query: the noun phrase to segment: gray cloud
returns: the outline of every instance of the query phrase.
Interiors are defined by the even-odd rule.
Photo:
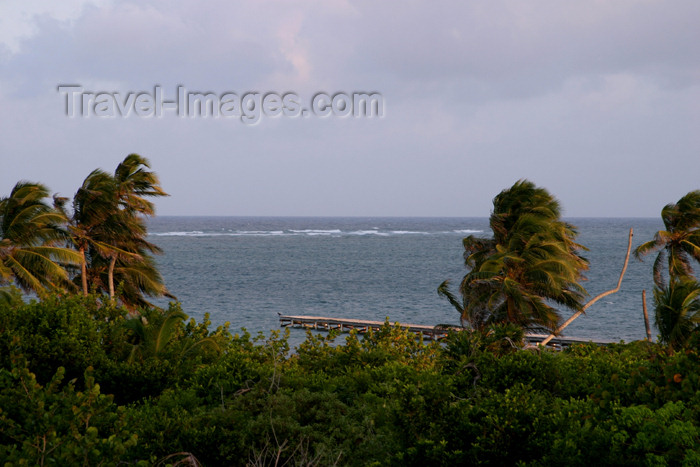
[[[570,216],[656,216],[664,204],[697,187],[700,111],[700,62],[696,50],[700,4],[691,1],[667,3],[649,1],[553,2],[405,2],[401,4],[331,1],[178,3],[155,1],[87,5],[69,21],[54,12],[38,15],[16,49],[0,42],[0,155],[13,163],[0,174],[0,185],[6,193],[19,178],[39,179],[63,194],[71,194],[89,171],[97,167],[111,168],[130,151],[148,156],[172,197],[158,202],[162,214],[364,215],[488,215],[491,197],[519,178],[527,177],[555,192]],[[173,115],[161,118],[87,119],[64,117],[57,84],[79,83],[94,91],[148,91],[158,83],[171,95],[178,83],[200,91],[294,91],[306,98],[318,91],[380,91],[386,99],[386,116],[381,119],[267,119],[252,127],[227,119],[179,119]]]

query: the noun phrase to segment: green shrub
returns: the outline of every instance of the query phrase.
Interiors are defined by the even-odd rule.
[[[380,330],[363,336],[352,333],[346,336],[313,334],[295,351],[289,352],[288,333],[230,335],[226,325],[211,331],[209,321],[187,321],[176,303],[167,310],[144,309],[137,318],[94,297],[51,297],[42,302],[18,303],[11,299],[0,303],[0,456],[10,464],[52,462],[63,464],[174,463],[180,457],[193,456],[205,465],[319,464],[324,465],[579,465],[698,464],[700,401],[699,348],[692,337],[681,352],[648,341],[604,346],[578,345],[561,352],[515,349],[516,336],[506,327],[485,333],[457,332],[444,343],[423,343],[412,334],[386,323]]]
[[[88,367],[100,367],[108,358],[108,354],[120,351],[119,347],[124,345],[123,332],[119,326],[127,310],[102,304],[94,297],[61,297],[53,295],[40,302],[35,301],[17,306],[0,305],[0,367],[9,368],[11,364],[9,357],[11,353],[24,355],[29,367],[39,382],[43,384],[49,381],[60,367],[65,368],[66,378],[71,379],[81,377]]]
[[[24,359],[14,356],[10,369],[0,368],[0,455],[7,465],[117,465],[128,450],[136,445],[137,435],[129,432],[126,428],[123,410],[116,407],[109,396],[102,395],[88,368],[84,377],[85,391],[77,391],[74,380],[63,385],[65,371],[60,367],[45,387],[38,383],[34,374],[29,371]]]

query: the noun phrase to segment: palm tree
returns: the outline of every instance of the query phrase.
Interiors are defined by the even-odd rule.
[[[167,295],[162,277],[148,253],[161,254],[162,250],[156,245],[146,240],[147,232],[144,217],[155,215],[155,205],[146,198],[168,196],[162,189],[158,178],[155,172],[149,171],[150,165],[147,159],[137,154],[130,154],[119,164],[114,173],[115,193],[119,207],[111,219],[118,228],[114,230],[128,234],[115,237],[115,242],[120,248],[109,255],[110,259],[108,277],[110,296],[114,296],[114,277],[117,261],[122,262],[120,271],[126,282],[134,288],[149,295]],[[129,264],[136,262],[139,266],[129,269]],[[128,270],[132,274],[125,274]]]
[[[88,265],[92,263],[92,256],[99,253],[106,254],[112,247],[112,233],[113,227],[106,222],[116,209],[115,198],[115,190],[113,178],[107,173],[98,169],[90,173],[76,193],[73,200],[73,211],[69,225],[69,229],[73,243],[81,256],[81,270],[80,275],[83,294],[87,295],[89,291],[88,284]]]
[[[68,275],[63,265],[78,264],[80,258],[76,252],[66,247],[68,236],[61,226],[65,224],[66,218],[60,211],[47,204],[45,200],[49,195],[47,187],[37,183],[19,182],[14,186],[9,196],[0,199],[0,283],[15,283],[26,292],[42,293],[46,287],[60,288],[67,284]]]
[[[155,207],[153,203],[146,199],[146,197],[154,197],[169,196],[162,189],[158,178],[155,172],[149,171],[150,165],[148,160],[137,154],[130,154],[120,163],[115,171],[114,178],[116,185],[116,195],[122,208],[129,212],[147,216],[152,216],[155,212]]]
[[[149,323],[145,316],[141,316],[133,317],[124,323],[124,327],[132,331],[139,342],[133,345],[127,361],[131,363],[137,359],[142,359],[146,357],[157,357],[161,355],[169,344],[178,326],[187,319],[187,315],[180,310],[169,310],[167,314],[164,314],[160,323],[154,324]]]
[[[153,257],[151,253],[160,253],[160,248],[141,237],[136,237],[116,239],[120,248],[116,252],[103,255],[95,255],[92,261],[91,266],[93,280],[97,287],[109,292],[110,297],[115,297],[115,283],[120,285],[119,297],[127,306],[134,307],[150,305],[144,296],[165,296],[174,298],[167,290]],[[145,238],[145,226],[141,220],[142,227],[138,229],[144,232]],[[130,227],[134,229],[134,223]]]
[[[640,259],[648,254],[659,251],[653,266],[654,281],[658,288],[664,288],[665,284],[663,275],[664,263],[667,262],[669,277],[691,277],[693,273],[691,258],[700,262],[700,190],[690,192],[681,198],[677,203],[666,205],[662,210],[661,215],[665,228],[654,235],[654,239],[644,243],[637,247],[634,252],[635,256]]]
[[[667,287],[655,288],[654,292],[655,312],[655,319],[662,341],[674,348],[680,348],[698,327],[700,323],[700,283],[693,279],[686,277],[672,277]]]
[[[75,195],[70,226],[73,242],[82,257],[80,276],[84,295],[88,293],[88,281],[97,290],[108,292],[111,298],[115,297],[115,281],[124,284],[120,298],[127,305],[143,305],[148,303],[143,299],[143,294],[159,296],[168,295],[161,276],[149,254],[162,252],[159,248],[146,240],[147,230],[144,217],[155,214],[155,207],[146,197],[168,196],[161,188],[156,174],[148,170],[149,166],[148,160],[136,154],[130,154],[118,166],[113,176],[99,169],[92,172]]]
[[[186,314],[177,307],[172,307],[161,315],[151,314],[152,323],[144,316],[136,316],[124,322],[123,326],[131,332],[136,342],[132,344],[127,360],[129,364],[149,358],[161,358],[171,352],[179,361],[189,355],[217,354],[221,351],[221,338],[215,335],[203,336],[190,335],[183,339],[183,324],[187,318]]]
[[[559,304],[578,311],[587,292],[579,283],[583,278],[583,272],[588,266],[588,261],[577,253],[584,247],[574,241],[577,233],[574,227],[562,221],[559,202],[545,190],[526,180],[521,180],[494,198],[494,209],[489,221],[494,236],[491,240],[471,236],[463,239],[465,264],[469,269],[460,286],[461,302],[449,294],[445,282],[438,290],[461,312],[462,320],[477,330],[495,323],[510,322],[529,329],[555,330],[560,318],[558,311],[549,304]]]

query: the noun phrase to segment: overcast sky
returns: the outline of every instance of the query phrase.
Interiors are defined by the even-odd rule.
[[[524,177],[557,195],[567,216],[658,216],[662,207],[700,185],[700,1],[532,1],[291,1],[191,2],[153,1],[55,1],[0,0],[0,194],[5,196],[20,178],[42,182],[63,196],[72,196],[87,174],[97,167],[112,171],[127,154],[136,152],[148,158],[170,197],[157,201],[159,215],[489,216],[493,196]],[[179,117],[175,111],[164,111],[161,116],[66,116],[66,94],[57,90],[58,85],[80,85],[85,92],[150,93],[160,84],[165,100],[175,99],[178,84],[190,92],[295,94],[304,109],[317,93],[377,92],[383,97],[383,116],[264,116],[254,125],[232,116]]]

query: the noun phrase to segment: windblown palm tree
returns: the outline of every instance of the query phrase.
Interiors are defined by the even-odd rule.
[[[462,321],[479,330],[494,323],[510,322],[529,329],[555,330],[560,319],[558,311],[549,304],[553,303],[577,310],[582,306],[586,292],[579,282],[584,279],[583,272],[588,266],[588,261],[577,253],[584,247],[575,242],[576,228],[560,220],[560,208],[556,199],[544,189],[536,187],[532,182],[521,180],[494,198],[494,210],[490,218],[490,225],[494,235],[493,239],[484,239],[471,236],[463,239],[465,264],[470,270],[465,276],[460,286],[461,302],[448,292],[446,282],[440,286],[439,293],[444,296],[461,312]]]
[[[661,340],[674,348],[681,347],[700,324],[700,283],[689,277],[673,277],[667,287],[655,288],[654,292],[655,312],[655,321],[660,333]]]
[[[155,207],[146,197],[168,196],[161,188],[156,174],[148,170],[149,166],[147,159],[131,153],[117,168],[113,176],[99,169],[92,172],[75,195],[70,226],[73,242],[83,258],[80,275],[83,293],[88,294],[89,282],[94,289],[108,292],[111,298],[115,296],[115,283],[123,283],[120,299],[127,305],[146,305],[143,294],[155,296],[168,295],[163,280],[150,254],[162,252],[159,248],[146,240],[147,232],[144,216],[154,215]]]
[[[115,272],[122,278],[125,287],[124,296],[140,297],[144,293],[157,296],[167,295],[163,280],[149,253],[162,254],[161,248],[146,240],[147,232],[144,217],[155,215],[155,205],[146,198],[168,196],[162,189],[157,175],[149,169],[150,165],[147,159],[135,154],[129,154],[114,172],[115,194],[119,208],[115,213],[111,220],[116,225],[119,232],[127,232],[128,235],[115,236],[115,243],[120,249],[109,255],[110,259],[108,278],[110,296],[114,296],[115,268],[119,260],[121,268]],[[135,267],[129,267],[131,263],[135,263]],[[134,294],[138,290],[140,294]]]
[[[692,259],[700,262],[700,190],[690,192],[681,198],[677,203],[666,205],[662,210],[661,215],[665,228],[654,235],[654,239],[644,243],[637,247],[634,252],[635,256],[640,259],[648,254],[659,251],[653,266],[654,282],[660,289],[665,286],[664,273],[664,263],[667,263],[669,277],[693,277]]]
[[[73,250],[66,248],[68,238],[66,233],[61,227],[67,221],[63,214],[45,202],[49,195],[47,188],[41,184],[26,182],[18,182],[9,196],[0,199],[0,283],[14,283],[25,291],[31,291],[41,294],[45,288],[61,288],[68,283],[68,275],[63,265],[79,264],[80,256]]]
[[[83,294],[87,295],[89,291],[88,265],[91,265],[93,256],[101,254],[105,255],[112,248],[114,228],[106,222],[116,209],[114,180],[108,173],[98,169],[90,173],[76,193],[73,200],[73,211],[69,225],[72,240],[81,257],[81,269],[80,276]]]
[[[166,296],[174,298],[167,290],[152,254],[161,252],[157,246],[147,241],[142,237],[136,237],[125,239],[118,239],[119,250],[115,252],[110,252],[104,255],[94,255],[90,267],[90,276],[96,288],[109,293],[110,297],[116,296],[115,284],[120,284],[119,298],[127,305],[133,307],[150,305],[144,296]],[[135,228],[132,223],[131,228]]]
[[[120,163],[115,171],[114,178],[116,186],[116,195],[121,208],[129,212],[147,216],[152,216],[155,212],[155,207],[153,203],[146,199],[146,197],[154,197],[169,196],[162,189],[157,175],[153,172],[148,170],[150,165],[147,159],[142,157],[137,154],[129,154],[122,163]]]

